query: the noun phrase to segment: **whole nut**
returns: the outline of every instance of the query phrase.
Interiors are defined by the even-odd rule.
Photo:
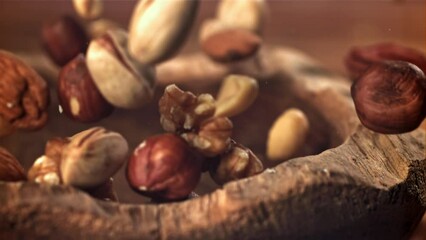
[[[81,17],[87,19],[93,19],[97,18],[101,15],[103,8],[103,4],[102,0],[73,0],[73,5],[75,10],[79,15]]]
[[[106,101],[97,88],[88,70],[84,56],[85,55],[80,54],[66,65],[62,69],[59,76],[58,85],[58,95],[60,104],[65,114],[72,119],[82,122],[94,122],[110,115],[113,110],[113,106]]]
[[[153,97],[154,77],[154,69],[148,66],[141,66],[131,59],[126,49],[127,35],[123,30],[108,31],[103,37],[93,40],[90,44],[87,53],[87,66],[98,89],[108,102],[117,107],[126,108],[137,108],[142,106],[149,102]]]
[[[257,174],[263,171],[263,165],[261,161],[255,156],[251,150],[239,144],[233,143],[232,149],[226,153],[218,157],[219,158],[216,164],[212,164],[209,172],[212,178],[217,184],[222,185],[228,182],[240,179],[249,177]]]
[[[208,119],[202,122],[198,129],[195,130],[195,132],[185,132],[180,135],[187,141],[190,146],[194,148],[200,153],[204,156],[209,157],[213,157],[223,153],[229,149],[231,142],[231,138],[233,126],[232,122],[228,118],[224,117],[216,117]]]
[[[18,160],[10,153],[4,148],[0,147],[0,181],[25,181],[26,179],[26,175],[25,171]]]
[[[175,54],[181,46],[189,33],[189,31],[195,18],[199,3],[199,1],[193,0],[184,1],[166,0],[140,0],[135,9],[130,20],[129,31],[129,51],[138,61],[144,64],[154,64],[165,60]]]
[[[112,132],[100,127],[95,127],[79,133],[73,136],[70,142],[64,150],[62,155],[62,159],[60,168],[62,177],[64,184],[72,185],[84,189],[96,187],[104,183],[121,167],[125,160],[128,152],[128,145],[126,140],[118,133]]]
[[[254,79],[246,76],[240,75],[228,75],[224,80],[217,95],[216,100],[216,108],[215,115],[216,117],[220,116],[231,117],[237,115],[242,112],[246,110],[254,101],[258,95],[259,87],[257,81]]]
[[[417,67],[411,63],[400,61],[386,61],[373,64],[352,86],[351,92],[355,105],[356,111],[360,120],[364,126],[376,132],[388,134],[397,134],[411,131],[418,127],[426,115],[426,81],[424,73]]]
[[[390,60],[397,60],[409,62],[415,65],[420,68],[424,72],[426,72],[426,55],[418,50],[410,48],[394,43],[389,42],[385,42],[361,47],[353,47],[349,52],[345,59],[345,64],[351,76],[355,79],[359,77],[373,64],[381,61]]]
[[[194,129],[199,127],[200,123],[209,118],[212,117],[215,111],[215,105],[213,97],[209,94],[203,94],[196,96],[192,93],[188,91],[183,91],[175,85],[173,84],[166,87],[163,95],[159,101],[160,122],[164,130],[171,132],[175,132],[180,133],[186,131],[191,131]]]
[[[306,140],[307,135],[309,131],[309,123],[308,119],[304,113],[298,109],[292,108],[287,110],[280,116],[276,119],[269,131],[267,142],[267,156],[269,160],[276,161],[281,161],[286,160],[293,156],[304,144]]]
[[[53,185],[57,185],[61,183],[61,179],[59,169],[59,162],[55,161],[55,160],[44,155],[38,158],[37,158],[28,172],[28,180],[34,182]]]
[[[11,53],[0,50],[0,71],[1,75],[0,80],[0,118],[6,121],[15,128],[19,129],[34,130],[43,127],[47,121],[47,109],[49,101],[49,93],[47,83],[38,74],[38,73]]]
[[[266,10],[266,5],[264,0],[221,0],[218,6],[217,14],[216,18],[223,23],[227,25],[248,30],[255,33],[259,33],[261,32]]]
[[[63,66],[80,53],[85,52],[87,47],[88,42],[88,38],[83,27],[75,20],[69,16],[64,16],[60,18],[46,23],[42,26],[42,41],[45,48],[47,52],[55,63],[61,66]]]
[[[135,149],[128,163],[127,170],[127,179],[131,187],[138,192],[156,199],[176,200],[186,198],[196,186],[199,181],[201,174],[201,162],[183,139],[173,134],[164,134],[148,138]]]
[[[236,61],[244,59],[249,57],[255,54],[258,50],[261,45],[262,40],[255,34],[247,30],[238,28],[230,28],[224,30],[213,33],[209,36],[204,39],[201,43],[201,47],[204,52],[215,61],[225,62]]]

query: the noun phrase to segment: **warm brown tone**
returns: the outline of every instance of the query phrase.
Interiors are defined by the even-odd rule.
[[[0,182],[3,181],[9,182],[10,180],[11,182],[18,181],[22,181],[26,180],[26,176],[24,168],[23,168],[18,160],[8,151],[4,148],[0,147]]]
[[[371,132],[360,125],[349,96],[349,82],[325,70],[303,55],[290,49],[263,50],[257,60],[262,63],[262,68],[256,68],[251,61],[240,65],[231,65],[227,68],[214,65],[204,57],[199,55],[181,57],[158,68],[159,82],[163,84],[169,81],[181,82],[190,81],[194,89],[196,80],[203,79],[199,84],[211,84],[231,72],[248,74],[260,79],[260,93],[254,105],[234,121],[238,140],[251,148],[255,145],[254,153],[263,152],[268,129],[275,118],[285,109],[293,105],[303,110],[316,130],[308,135],[303,154],[323,153],[318,155],[292,159],[251,178],[226,184],[223,188],[206,195],[180,203],[153,205],[136,205],[108,203],[96,200],[72,188],[63,186],[51,187],[30,184],[0,184],[0,230],[2,238],[28,236],[40,238],[59,235],[71,238],[122,239],[140,238],[147,239],[397,239],[407,237],[413,226],[418,223],[426,205],[426,184],[425,134],[423,130],[401,135],[383,135]],[[201,71],[205,74],[204,78],[200,78]],[[322,152],[331,146],[335,148]]]

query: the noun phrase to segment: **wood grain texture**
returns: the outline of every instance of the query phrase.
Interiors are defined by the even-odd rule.
[[[67,239],[384,239],[405,239],[419,221],[426,207],[426,185],[425,132],[420,130],[400,135],[383,135],[374,133],[362,127],[355,114],[349,94],[349,82],[323,69],[320,65],[303,54],[290,49],[272,49],[264,48],[257,58],[242,63],[219,67],[213,65],[201,55],[178,58],[159,67],[159,83],[176,82],[197,89],[217,87],[217,81],[227,73],[245,73],[260,79],[261,94],[253,110],[235,121],[245,127],[246,134],[236,134],[261,153],[263,136],[269,125],[257,123],[259,111],[266,108],[269,113],[262,118],[271,120],[289,106],[298,104],[308,113],[308,117],[319,133],[310,135],[314,139],[307,142],[307,150],[303,155],[323,152],[319,154],[291,159],[256,176],[227,184],[222,188],[200,197],[182,202],[156,205],[150,204],[122,204],[99,201],[82,192],[67,186],[48,187],[31,183],[0,183],[0,238],[26,238],[43,239],[60,237]],[[204,81],[200,83],[200,73],[205,73]],[[257,132],[259,137],[254,140],[252,136]]]

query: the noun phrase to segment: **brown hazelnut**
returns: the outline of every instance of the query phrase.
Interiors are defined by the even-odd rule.
[[[373,64],[352,86],[351,91],[352,96],[358,116],[363,125],[372,130],[380,133],[393,134],[408,132],[418,127],[426,115],[426,81],[424,73],[417,67],[411,63],[400,61],[386,61]]]
[[[176,200],[186,198],[196,186],[199,181],[201,174],[201,162],[183,139],[176,135],[172,134],[164,134],[148,138],[135,149],[128,163],[127,170],[127,179],[131,187],[136,191],[147,196],[157,199],[161,199]]]
[[[65,114],[72,119],[82,122],[94,122],[110,115],[113,110],[113,106],[106,101],[97,88],[88,70],[85,58],[83,54],[80,54],[66,65],[62,69],[59,76],[58,85],[58,95],[61,106]]]
[[[22,181],[26,180],[26,175],[25,171],[18,160],[10,153],[4,148],[0,147],[0,181]]]
[[[45,48],[48,53],[52,59],[55,63],[61,66],[65,65],[67,63],[80,53],[85,52],[87,47],[88,42],[88,38],[84,29],[75,19],[69,16],[64,16],[60,18],[46,23],[42,26],[42,41]]]
[[[222,62],[238,61],[249,57],[255,54],[261,45],[262,41],[256,34],[248,30],[237,28],[230,28],[214,33],[202,40],[201,45],[202,50],[210,57],[214,60]]]
[[[374,63],[386,60],[397,60],[409,62],[417,66],[424,72],[426,71],[426,56],[421,52],[417,50],[393,43],[389,42],[385,42],[361,47],[353,47],[349,52],[345,59],[345,64],[351,76],[355,79],[359,77],[363,73]]]
[[[223,155],[219,156],[215,163],[211,164],[210,171],[209,171],[212,178],[216,183],[222,185],[228,182],[252,176],[257,174],[263,171],[263,165],[261,161],[257,158],[251,150],[241,145],[234,142],[231,149]]]

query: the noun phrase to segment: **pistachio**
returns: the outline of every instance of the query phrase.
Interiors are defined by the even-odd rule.
[[[228,75],[224,80],[217,95],[216,100],[216,108],[215,115],[216,117],[221,116],[231,117],[237,115],[242,112],[246,110],[254,101],[258,95],[259,87],[257,81],[254,79],[246,76],[240,75]]]
[[[97,18],[101,15],[103,8],[103,4],[102,0],[73,0],[73,5],[75,10],[79,15],[81,17],[87,19],[93,19]]]
[[[255,33],[260,33],[264,21],[266,6],[264,0],[221,0],[217,12],[217,18],[223,23],[227,25],[248,30]]]
[[[95,127],[79,133],[71,137],[71,141],[64,150],[60,168],[64,184],[72,185],[81,188],[92,188],[100,185],[106,182],[122,165],[126,158],[128,150],[128,145],[126,140],[118,133],[112,132],[100,127]]]
[[[117,107],[126,108],[137,108],[143,106],[151,100],[153,95],[154,79],[154,68],[140,65],[132,59],[126,49],[127,37],[127,33],[122,30],[112,30],[107,32],[103,37],[94,40],[90,43],[87,54],[87,65],[94,81],[99,90],[108,102]]]
[[[269,160],[276,161],[285,160],[289,158],[295,154],[303,145],[306,139],[307,134],[309,130],[309,123],[307,118],[305,114],[299,109],[292,108],[285,111],[273,124],[269,132],[267,143],[267,156]]]
[[[129,31],[129,49],[131,54],[140,62],[146,64],[151,64],[158,63],[165,60],[174,54],[183,43],[187,36],[195,18],[199,3],[199,1],[193,0],[180,1],[172,0],[140,0],[135,9],[130,20]]]

